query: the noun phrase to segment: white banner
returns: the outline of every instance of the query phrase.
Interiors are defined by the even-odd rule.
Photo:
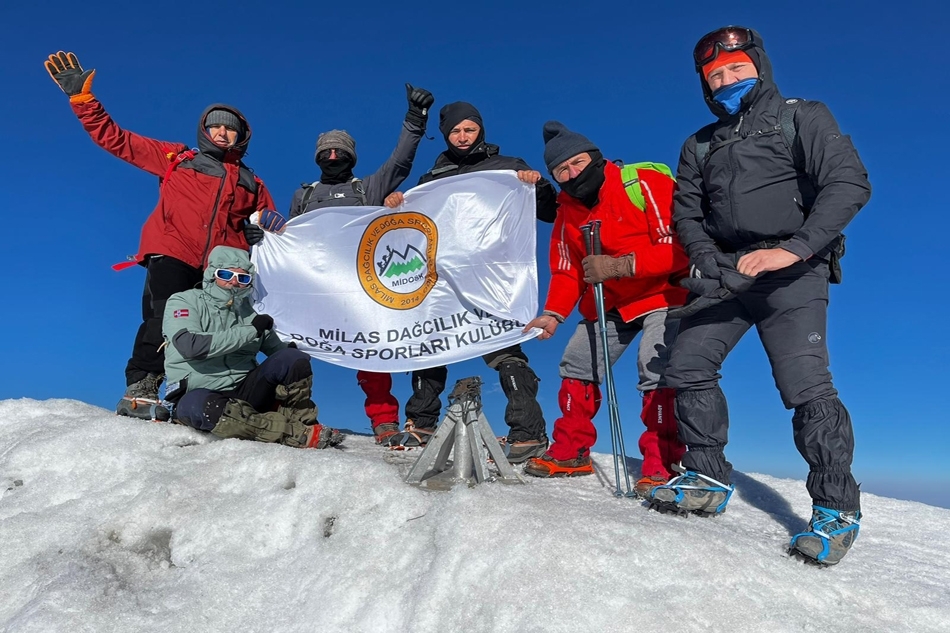
[[[281,235],[266,233],[264,241],[251,250],[259,274],[255,284],[256,311],[271,315],[282,339],[295,342],[300,349],[321,360],[350,368],[386,372],[400,372],[448,364],[477,357],[535,337],[537,333],[521,334],[525,324],[537,315],[538,299],[534,186],[520,182],[512,171],[484,171],[437,180],[407,191],[403,205],[395,210],[382,207],[333,207],[316,210],[290,220]]]

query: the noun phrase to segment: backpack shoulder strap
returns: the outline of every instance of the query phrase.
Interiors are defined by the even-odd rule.
[[[160,180],[162,188],[164,184],[175,170],[182,162],[194,159],[198,152],[197,148],[187,149],[179,153],[170,152],[165,155],[169,158],[170,163],[165,173]]]
[[[305,189],[304,194],[302,199],[300,208],[302,213],[306,211],[306,207],[314,192],[316,187],[319,183],[319,180],[311,183],[302,183],[301,186]]]
[[[650,239],[655,244],[671,244],[673,240],[672,221],[672,192],[675,180],[672,170],[666,164],[651,162],[641,162],[628,165],[620,165],[622,183],[632,204],[640,211],[644,213]]]
[[[647,162],[641,162],[628,165],[620,163],[618,165],[621,169],[621,178],[625,189],[631,201],[638,209],[642,211],[646,209],[646,203],[638,171],[646,169],[657,172],[675,180],[672,171],[669,166],[661,163]]]
[[[703,127],[695,134],[696,142],[694,153],[698,168],[701,172],[709,153],[711,141],[715,125],[715,123]]]
[[[784,143],[792,156],[794,165],[798,171],[804,172],[805,166],[804,153],[798,138],[797,127],[795,120],[795,114],[798,108],[804,103],[805,99],[793,98],[789,98],[784,100],[779,109],[779,126]]]
[[[362,179],[357,178],[353,178],[350,182],[354,193],[360,200],[360,206],[366,206],[366,199],[365,190]]]

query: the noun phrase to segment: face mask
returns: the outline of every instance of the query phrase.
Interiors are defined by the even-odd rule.
[[[721,88],[713,94],[713,99],[722,105],[729,114],[733,115],[739,112],[741,105],[741,99],[752,90],[759,78],[749,78]]]
[[[325,184],[338,184],[346,182],[353,178],[351,161],[345,160],[318,160],[317,163],[321,170],[321,176],[320,181]]]
[[[589,210],[596,204],[599,192],[605,181],[604,167],[606,162],[599,152],[591,152],[593,161],[576,177],[560,184],[561,189],[574,198],[579,199]]]

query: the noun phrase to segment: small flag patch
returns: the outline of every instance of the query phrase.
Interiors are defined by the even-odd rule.
[[[189,315],[189,310],[187,309],[178,309],[180,310],[175,310],[173,313],[174,318],[188,317]]]

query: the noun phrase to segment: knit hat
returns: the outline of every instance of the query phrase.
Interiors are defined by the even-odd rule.
[[[223,125],[238,132],[238,139],[243,138],[246,133],[245,125],[237,115],[230,111],[222,109],[214,109],[209,112],[205,118],[204,123],[205,128],[214,126]]]
[[[744,50],[737,50],[735,51],[720,51],[714,59],[702,67],[702,75],[705,80],[712,71],[722,66],[732,63],[738,63],[742,62],[755,64],[749,56]]]
[[[452,129],[462,121],[466,120],[470,120],[478,124],[482,129],[481,138],[484,138],[484,125],[479,111],[472,104],[465,102],[454,102],[441,107],[440,114],[439,129],[443,136],[447,139]]]
[[[547,121],[543,127],[543,138],[545,143],[544,154],[544,160],[549,173],[559,164],[576,155],[585,152],[598,151],[597,146],[584,136],[570,130],[559,121]]]
[[[357,161],[356,147],[355,140],[344,130],[333,130],[319,134],[316,145],[315,160],[316,162],[316,155],[325,150],[335,149],[347,152],[353,159],[353,166]]]

